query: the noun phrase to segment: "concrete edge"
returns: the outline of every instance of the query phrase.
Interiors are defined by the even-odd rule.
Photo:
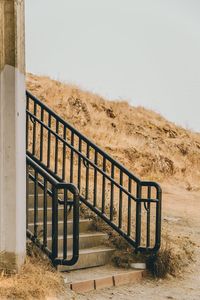
[[[121,273],[113,275],[101,277],[94,279],[79,281],[70,283],[69,285],[71,290],[72,290],[77,293],[83,293],[95,290],[97,290],[105,288],[109,288],[117,286],[140,282],[146,275],[146,271],[142,270],[136,270],[138,271],[133,271]]]

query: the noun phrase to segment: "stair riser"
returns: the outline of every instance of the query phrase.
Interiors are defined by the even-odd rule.
[[[115,250],[111,250],[109,251],[105,251],[98,253],[82,254],[79,255],[79,259],[77,263],[75,265],[71,266],[59,266],[57,267],[58,271],[68,271],[75,270],[92,267],[105,265],[105,264],[109,263],[109,262],[114,251]]]
[[[44,204],[44,196],[40,194],[38,196],[38,208],[43,208]],[[30,208],[34,208],[34,195],[29,195],[28,200],[28,207]],[[47,197],[47,206],[48,208],[52,208],[52,197],[48,196]],[[60,199],[63,200],[63,195],[61,194],[59,194]]]
[[[92,230],[92,222],[88,220],[80,220],[79,226],[79,230],[81,234],[82,233]],[[73,232],[73,224],[72,222],[68,222],[67,228],[68,234],[72,234]],[[59,223],[58,224],[58,234],[61,235],[63,234],[63,222]],[[51,224],[47,224],[47,237],[51,237],[51,230],[52,226]],[[38,232],[41,232],[43,230],[43,226],[42,225],[38,225]],[[29,224],[29,229],[32,233],[34,230],[34,225],[32,224],[30,226]]]
[[[33,223],[34,221],[34,210],[28,210],[28,223]],[[58,211],[58,221],[62,221],[63,219],[63,207],[61,207]],[[43,210],[41,209],[39,210],[38,211],[38,222],[43,222]],[[47,221],[52,221],[52,211],[50,208],[47,212]],[[69,214],[68,212],[68,220],[72,219],[72,210]]]
[[[28,191],[29,195],[32,194],[34,194],[34,187],[35,185],[33,181],[29,181]],[[43,194],[43,190],[38,184],[38,194]],[[51,188],[50,185],[49,188]]]
[[[83,249],[90,248],[94,247],[101,246],[106,243],[107,237],[108,236],[97,236],[93,235],[95,236],[90,236],[82,237],[84,236],[79,236],[79,249]],[[73,240],[70,236],[70,238],[68,238],[68,243],[67,247],[68,251],[72,251],[73,244]],[[58,251],[61,252],[63,251],[63,239],[59,239],[58,242]],[[52,243],[50,239],[48,242],[48,246],[50,250],[51,249],[51,245]]]

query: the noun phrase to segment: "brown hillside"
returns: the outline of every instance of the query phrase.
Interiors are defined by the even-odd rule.
[[[173,123],[169,122],[160,115],[154,112],[141,107],[137,107],[131,106],[127,101],[109,101],[104,99],[98,95],[81,90],[75,86],[65,84],[45,77],[41,77],[30,74],[27,77],[27,89],[44,102],[60,115],[67,121],[72,124],[84,134],[122,163],[135,174],[145,179],[154,179],[160,181],[173,179],[184,182],[185,187],[189,190],[200,188],[200,134],[192,132],[177,126]]]

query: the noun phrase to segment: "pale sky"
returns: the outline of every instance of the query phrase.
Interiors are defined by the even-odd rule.
[[[27,71],[37,74],[48,75],[53,78],[67,82],[74,83],[87,90],[94,92],[111,99],[125,99],[135,106],[141,105],[159,112],[170,120],[183,126],[200,132],[200,0],[26,0],[26,57]]]

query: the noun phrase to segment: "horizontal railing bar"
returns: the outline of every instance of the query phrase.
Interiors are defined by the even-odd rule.
[[[161,193],[161,189],[162,190],[159,184],[153,181],[142,181],[140,182],[141,186],[144,186],[149,187],[147,186],[155,187],[159,193],[160,191]]]
[[[140,202],[144,203],[142,202],[147,203],[145,202],[149,203],[147,202],[152,203],[158,203],[159,201],[159,199],[150,198],[152,199],[146,198],[136,198],[137,203],[138,202]]]

